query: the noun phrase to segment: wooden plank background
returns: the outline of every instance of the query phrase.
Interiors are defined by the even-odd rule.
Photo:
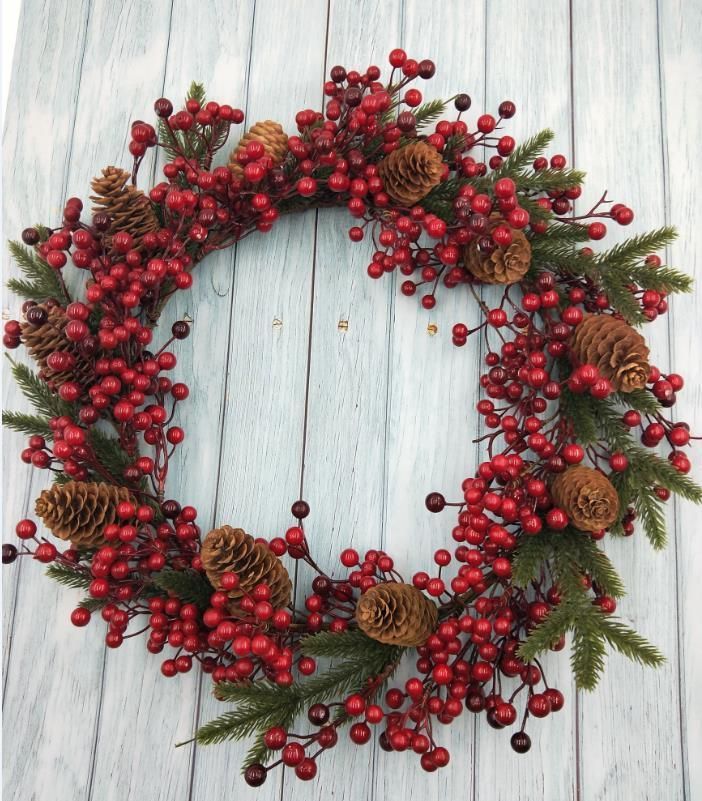
[[[65,197],[88,194],[89,179],[103,164],[125,164],[129,120],[150,114],[152,100],[164,93],[178,99],[192,78],[205,82],[211,97],[245,108],[249,121],[274,117],[291,130],[296,109],[321,105],[321,82],[332,65],[383,64],[394,45],[437,62],[437,76],[425,88],[428,98],[468,91],[476,114],[509,97],[519,106],[509,131],[519,138],[547,126],[557,131],[556,148],[590,175],[582,208],[606,187],[638,213],[629,233],[673,221],[681,235],[666,255],[671,263],[700,275],[697,254],[702,242],[694,192],[702,173],[701,52],[702,6],[698,0],[444,0],[436,4],[414,0],[208,0],[199,4],[185,0],[23,0],[4,138],[4,233],[9,238],[36,220],[57,220]],[[478,345],[456,350],[449,341],[452,322],[475,320],[476,310],[461,292],[449,293],[430,314],[397,293],[392,281],[373,283],[365,274],[369,246],[348,243],[346,213],[326,210],[282,221],[269,233],[209,259],[193,291],[168,309],[165,322],[191,315],[194,334],[179,346],[179,371],[193,391],[180,416],[188,435],[172,473],[170,493],[198,506],[203,527],[228,522],[269,537],[285,529],[290,503],[302,493],[313,506],[308,530],[321,563],[331,565],[342,547],[383,545],[407,575],[422,566],[449,533],[451,520],[424,512],[423,497],[434,488],[453,494],[475,467]],[[140,639],[107,654],[96,630],[75,631],[67,620],[76,598],[43,578],[40,566],[22,560],[3,570],[4,791],[24,801],[208,801],[227,798],[448,799],[454,801],[702,799],[702,644],[697,591],[702,565],[696,510],[678,503],[670,514],[671,542],[667,552],[655,555],[641,537],[606,544],[631,589],[619,612],[662,648],[669,660],[660,671],[645,671],[614,655],[600,687],[592,694],[575,693],[564,653],[546,660],[551,681],[567,693],[565,710],[530,729],[535,745],[527,757],[511,753],[507,735],[467,716],[446,732],[452,767],[433,775],[422,774],[414,758],[341,745],[320,762],[320,781],[308,786],[280,773],[254,794],[238,776],[243,746],[172,747],[219,711],[206,679],[194,673],[166,682]],[[688,376],[677,414],[702,431],[702,399],[697,352],[701,305],[697,294],[672,301],[673,316],[650,329],[656,361]],[[29,512],[44,477],[17,464],[22,436],[3,434],[4,531]],[[4,375],[3,403],[17,409],[22,400]],[[5,296],[3,315],[17,317],[19,300]]]

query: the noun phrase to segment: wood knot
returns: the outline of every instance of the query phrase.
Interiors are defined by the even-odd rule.
[[[278,329],[282,328],[283,324],[283,321],[276,317],[273,318],[272,326],[274,329]]]

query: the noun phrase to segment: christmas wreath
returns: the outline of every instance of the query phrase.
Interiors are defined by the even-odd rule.
[[[434,75],[434,62],[412,60],[400,49],[390,52],[391,75],[385,85],[375,65],[362,73],[335,66],[324,86],[325,111],[300,110],[291,137],[274,121],[257,122],[244,133],[225,164],[212,164],[243,112],[205,99],[202,86],[194,83],[179,111],[164,97],[154,103],[159,126],[136,120],[131,127],[131,171],[108,166],[92,183],[92,216],[77,197],[67,200],[58,227],[28,227],[9,249],[26,277],[8,283],[24,299],[22,320],[5,324],[4,345],[11,349],[24,345],[39,371],[13,360],[11,370],[36,412],[5,412],[3,424],[30,436],[21,460],[51,474],[53,483],[36,499],[35,514],[54,539],[43,537],[31,518],[16,524],[20,545],[3,545],[3,563],[27,556],[47,565],[48,576],[86,593],[70,617],[75,627],[102,619],[108,648],[143,633],[166,678],[198,668],[212,676],[215,696],[234,706],[195,733],[199,744],[253,737],[243,776],[258,787],[276,765],[289,766],[304,781],[316,776],[318,757],[336,744],[346,724],[351,742],[363,746],[377,729],[383,750],[416,752],[423,770],[435,771],[450,762],[437,723],[449,724],[465,712],[484,713],[490,726],[510,729],[513,750],[529,751],[529,722],[561,710],[565,696],[548,683],[538,656],[572,639],[572,668],[578,686],[592,689],[602,672],[608,646],[645,665],[658,665],[663,656],[613,614],[625,588],[599,542],[605,537],[630,536],[637,522],[655,549],[665,545],[664,505],[673,492],[699,504],[702,492],[688,477],[690,428],[669,418],[684,379],[655,367],[638,327],[668,312],[668,294],[690,290],[690,279],[653,255],[675,237],[668,226],[595,252],[609,224],[629,225],[634,212],[604,196],[586,213],[574,213],[583,178],[561,155],[543,156],[553,136],[547,130],[520,144],[500,129],[516,110],[509,100],[471,126],[462,117],[472,104],[467,94],[427,103],[412,82]],[[433,564],[404,581],[389,553],[344,549],[334,570],[319,566],[305,524],[311,509],[303,499],[293,503],[285,535],[267,541],[227,524],[202,532],[195,507],[167,496],[168,463],[185,436],[175,417],[189,386],[171,377],[178,361],[170,346],[189,335],[189,322],[177,321],[166,335],[157,325],[168,298],[191,287],[196,267],[209,253],[271,229],[280,215],[324,206],[345,206],[353,219],[351,241],[373,240],[370,278],[401,272],[401,292],[431,310],[444,290],[466,292],[482,317],[479,326],[453,325],[453,343],[460,347],[476,335],[484,345],[483,397],[476,406],[484,427],[484,458],[451,503],[436,491],[426,497],[427,510],[454,514],[451,548],[437,548]],[[135,187],[140,164],[150,147],[163,150],[163,179],[146,194]],[[308,564],[316,574],[308,591],[294,589],[289,570],[296,561]],[[393,685],[392,676],[405,654],[414,662],[411,678]],[[85,279],[66,276],[69,262]],[[438,119],[453,104],[452,119]]]

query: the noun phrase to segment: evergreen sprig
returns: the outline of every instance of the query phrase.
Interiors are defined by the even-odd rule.
[[[214,588],[201,573],[193,570],[174,570],[168,569],[157,573],[152,579],[153,583],[160,589],[175,596],[185,603],[193,603],[203,610],[209,606],[211,596],[214,592]]]
[[[437,121],[449,103],[441,99],[436,99],[425,103],[420,106],[413,112],[416,122],[416,129],[419,131]]]
[[[571,665],[576,682],[580,688],[589,690],[594,689],[604,668],[607,645],[643,665],[658,667],[665,659],[656,648],[638,634],[621,622],[605,615],[592,601],[582,584],[577,568],[567,562],[556,560],[556,567],[559,588],[564,598],[539,625],[534,628],[519,649],[519,657],[528,662],[550,648],[560,637],[572,632]]]
[[[118,481],[122,478],[124,471],[135,459],[134,455],[130,456],[122,447],[120,440],[105,433],[94,426],[88,433],[88,443],[100,464]]]
[[[212,744],[231,739],[239,740],[257,733],[257,738],[244,763],[244,768],[255,762],[265,762],[269,755],[261,734],[274,725],[289,728],[300,713],[311,705],[344,696],[350,692],[363,690],[369,680],[389,677],[400,659],[403,649],[379,643],[354,630],[339,634],[320,633],[302,640],[302,653],[334,656],[341,661],[308,680],[297,682],[288,687],[281,687],[267,680],[262,680],[251,683],[220,683],[214,691],[220,700],[236,703],[236,708],[202,726],[195,735],[200,744]]]
[[[48,418],[42,415],[36,415],[27,413],[11,411],[3,411],[2,416],[2,425],[12,430],[29,435],[39,435],[48,440],[53,438],[53,432],[49,425]]]
[[[202,138],[195,130],[185,131],[173,131],[165,119],[160,119],[158,125],[158,135],[159,143],[164,149],[169,159],[173,159],[182,152],[186,157],[195,159],[202,165],[206,147]],[[204,85],[193,80],[186,95],[185,102],[189,100],[196,100],[202,106],[206,98]]]
[[[37,256],[33,251],[16,241],[9,241],[8,245],[10,254],[25,277],[25,279],[11,278],[7,283],[8,288],[14,293],[28,300],[40,302],[52,297],[65,302],[70,301],[65,289],[58,276],[57,272]]]
[[[54,562],[46,569],[46,575],[52,579],[68,587],[87,590],[91,583],[92,579],[91,575],[84,570],[77,566],[74,568],[60,562]]]
[[[21,391],[39,413],[47,417],[52,417],[65,415],[72,416],[73,408],[70,404],[64,401],[50,389],[48,385],[43,381],[27,366],[12,359],[8,356],[11,366],[11,372]]]

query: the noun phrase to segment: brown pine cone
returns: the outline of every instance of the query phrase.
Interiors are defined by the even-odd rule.
[[[258,141],[263,144],[265,153],[275,164],[282,162],[287,153],[288,137],[280,124],[274,121],[268,120],[255,123],[243,136],[230,155],[228,167],[240,179],[243,175],[243,166],[237,159],[237,154],[245,151],[247,144],[251,141]]]
[[[604,314],[586,316],[575,330],[571,348],[572,353],[580,364],[591,364],[597,366],[600,374],[611,382],[615,390],[627,393],[645,387],[650,372],[649,357],[649,349],[642,335],[623,320]]]
[[[392,582],[372,586],[360,598],[356,608],[355,617],[359,627],[368,637],[385,644],[400,646],[415,647],[424,644],[436,626],[438,615],[438,607],[413,585]]]
[[[386,192],[393,200],[405,207],[413,206],[439,184],[443,173],[443,159],[435,148],[421,139],[410,143],[393,151],[379,163],[379,173]]]
[[[37,363],[40,369],[39,376],[52,387],[57,388],[68,381],[76,381],[80,383],[91,374],[92,365],[90,361],[82,355],[79,347],[65,336],[64,330],[69,321],[63,308],[58,305],[40,304],[31,308],[33,323],[26,319],[21,325],[21,338],[27,349],[29,354]],[[59,371],[53,370],[48,364],[48,358],[55,352],[69,353],[74,359],[74,364],[70,369]]]
[[[595,469],[581,465],[570,467],[554,479],[551,485],[551,495],[554,503],[565,511],[576,528],[582,531],[598,531],[609,527],[618,519],[620,506],[618,493],[608,478]]]
[[[111,236],[124,230],[133,236],[135,249],[140,247],[144,235],[158,230],[161,226],[148,198],[139,190],[128,182],[131,178],[130,173],[117,167],[110,166],[102,170],[102,176],[93,179],[91,186],[96,195],[92,196],[94,213],[102,212],[108,214],[111,220],[106,243],[109,249]]]
[[[480,251],[476,240],[465,247],[464,260],[466,269],[482,283],[507,285],[517,282],[528,272],[531,262],[531,245],[525,234],[520,229],[511,229],[512,237],[512,243],[505,248],[497,246],[490,254],[485,254]],[[491,230],[501,224],[505,224],[503,220],[491,222]]]
[[[221,585],[222,573],[229,572],[235,573],[239,579],[239,585],[236,589],[227,591],[235,606],[243,596],[251,593],[256,585],[266,583],[271,591],[270,603],[276,608],[286,607],[290,603],[292,592],[292,585],[288,572],[279,558],[263,543],[257,542],[242,530],[226,525],[208,532],[203,542],[201,552],[202,563],[211,584],[218,589]]]
[[[114,523],[117,519],[117,505],[124,501],[135,502],[127,488],[104,483],[70,481],[63,485],[56,484],[41,493],[35,504],[35,512],[53,534],[63,540],[70,540],[73,546],[83,549],[100,547],[104,543],[103,532],[106,526]]]

